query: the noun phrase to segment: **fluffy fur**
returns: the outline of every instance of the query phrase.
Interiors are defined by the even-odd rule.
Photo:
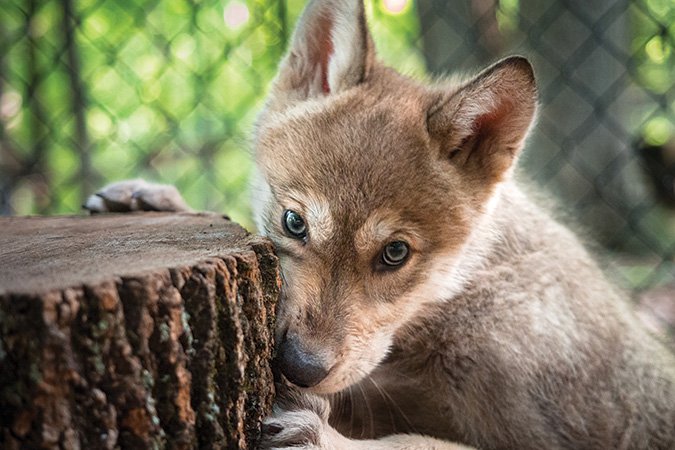
[[[277,245],[286,282],[278,320],[278,339],[291,334],[331,368],[326,378],[307,391],[329,398],[332,412],[326,421],[325,404],[320,413],[310,408],[281,409],[267,422],[277,433],[266,433],[264,446],[320,448],[457,448],[454,441],[482,448],[672,448],[675,444],[675,362],[664,346],[642,329],[623,297],[608,283],[576,237],[527,199],[512,177],[513,168],[536,112],[536,87],[530,63],[519,57],[504,60],[466,82],[421,85],[376,62],[359,0],[327,1],[310,1],[258,123],[255,143],[259,190],[270,193],[257,208],[262,229]],[[373,267],[385,244],[399,239],[410,243],[411,258],[398,270],[380,272]],[[286,235],[281,218],[287,208],[302,214],[309,229],[306,243]],[[357,23],[355,31],[343,34],[337,24]]]

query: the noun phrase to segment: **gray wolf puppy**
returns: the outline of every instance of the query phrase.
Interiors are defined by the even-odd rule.
[[[295,389],[281,394],[275,413],[264,424],[262,448],[349,449],[458,449],[462,444],[487,449],[675,449],[675,361],[673,355],[642,327],[625,301],[609,283],[573,234],[530,201],[511,176],[536,112],[536,85],[531,65],[522,57],[505,58],[468,81],[422,85],[377,62],[361,0],[313,0],[307,5],[257,124],[255,135],[256,187],[256,218],[259,231],[275,241],[285,279],[278,315],[277,343],[279,368]],[[179,195],[168,188],[132,180],[103,191],[93,209],[106,209],[104,198],[140,209],[186,209]],[[128,183],[142,183],[140,191]]]

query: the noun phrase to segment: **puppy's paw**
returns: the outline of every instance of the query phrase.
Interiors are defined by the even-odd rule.
[[[295,389],[277,385],[277,402],[273,409],[273,414],[263,422],[260,449],[280,449],[287,448],[311,450],[320,450],[349,448],[347,439],[342,436],[327,423],[330,410],[328,402],[324,399],[314,395],[303,393]]]
[[[314,449],[318,450],[326,447],[321,445],[325,438],[327,423],[313,411],[308,410],[288,411],[275,407],[275,412],[263,422],[262,429],[262,436],[259,449],[280,449],[284,448],[307,449]]]
[[[95,194],[89,197],[83,207],[93,213],[143,211],[160,211],[175,212],[192,211],[175,187],[170,185],[150,183],[140,179],[118,181],[108,185]]]

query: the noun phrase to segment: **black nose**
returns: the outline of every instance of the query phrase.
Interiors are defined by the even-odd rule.
[[[282,373],[291,383],[304,388],[315,386],[327,376],[328,372],[324,361],[317,355],[307,351],[302,345],[300,341],[297,337],[292,335],[284,338],[278,348],[277,361],[278,366]]]

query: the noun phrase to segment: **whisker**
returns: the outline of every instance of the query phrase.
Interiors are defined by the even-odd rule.
[[[405,431],[412,432],[416,432],[416,426],[415,428],[409,418],[393,397],[384,387],[380,386],[370,377],[372,383],[377,387],[380,392],[388,398],[391,403],[397,410],[400,414],[409,429]]]
[[[386,409],[389,414],[390,422],[393,430],[396,428],[396,422],[393,414],[388,404],[390,399],[388,398],[380,387],[371,376],[367,376],[366,378],[375,388],[381,397],[384,403]]]
[[[370,436],[374,436],[374,418],[372,410],[370,404],[363,388],[360,383],[356,385],[360,391],[370,419]],[[365,431],[365,427],[366,426],[362,425],[361,437],[364,438]]]
[[[352,390],[352,386],[349,387],[350,403],[350,437],[354,437],[354,395]]]
[[[330,416],[336,418],[341,418],[343,415],[343,411],[344,407],[343,403],[344,401],[343,397],[343,393],[344,392],[340,391],[329,395],[330,396],[331,412]]]

